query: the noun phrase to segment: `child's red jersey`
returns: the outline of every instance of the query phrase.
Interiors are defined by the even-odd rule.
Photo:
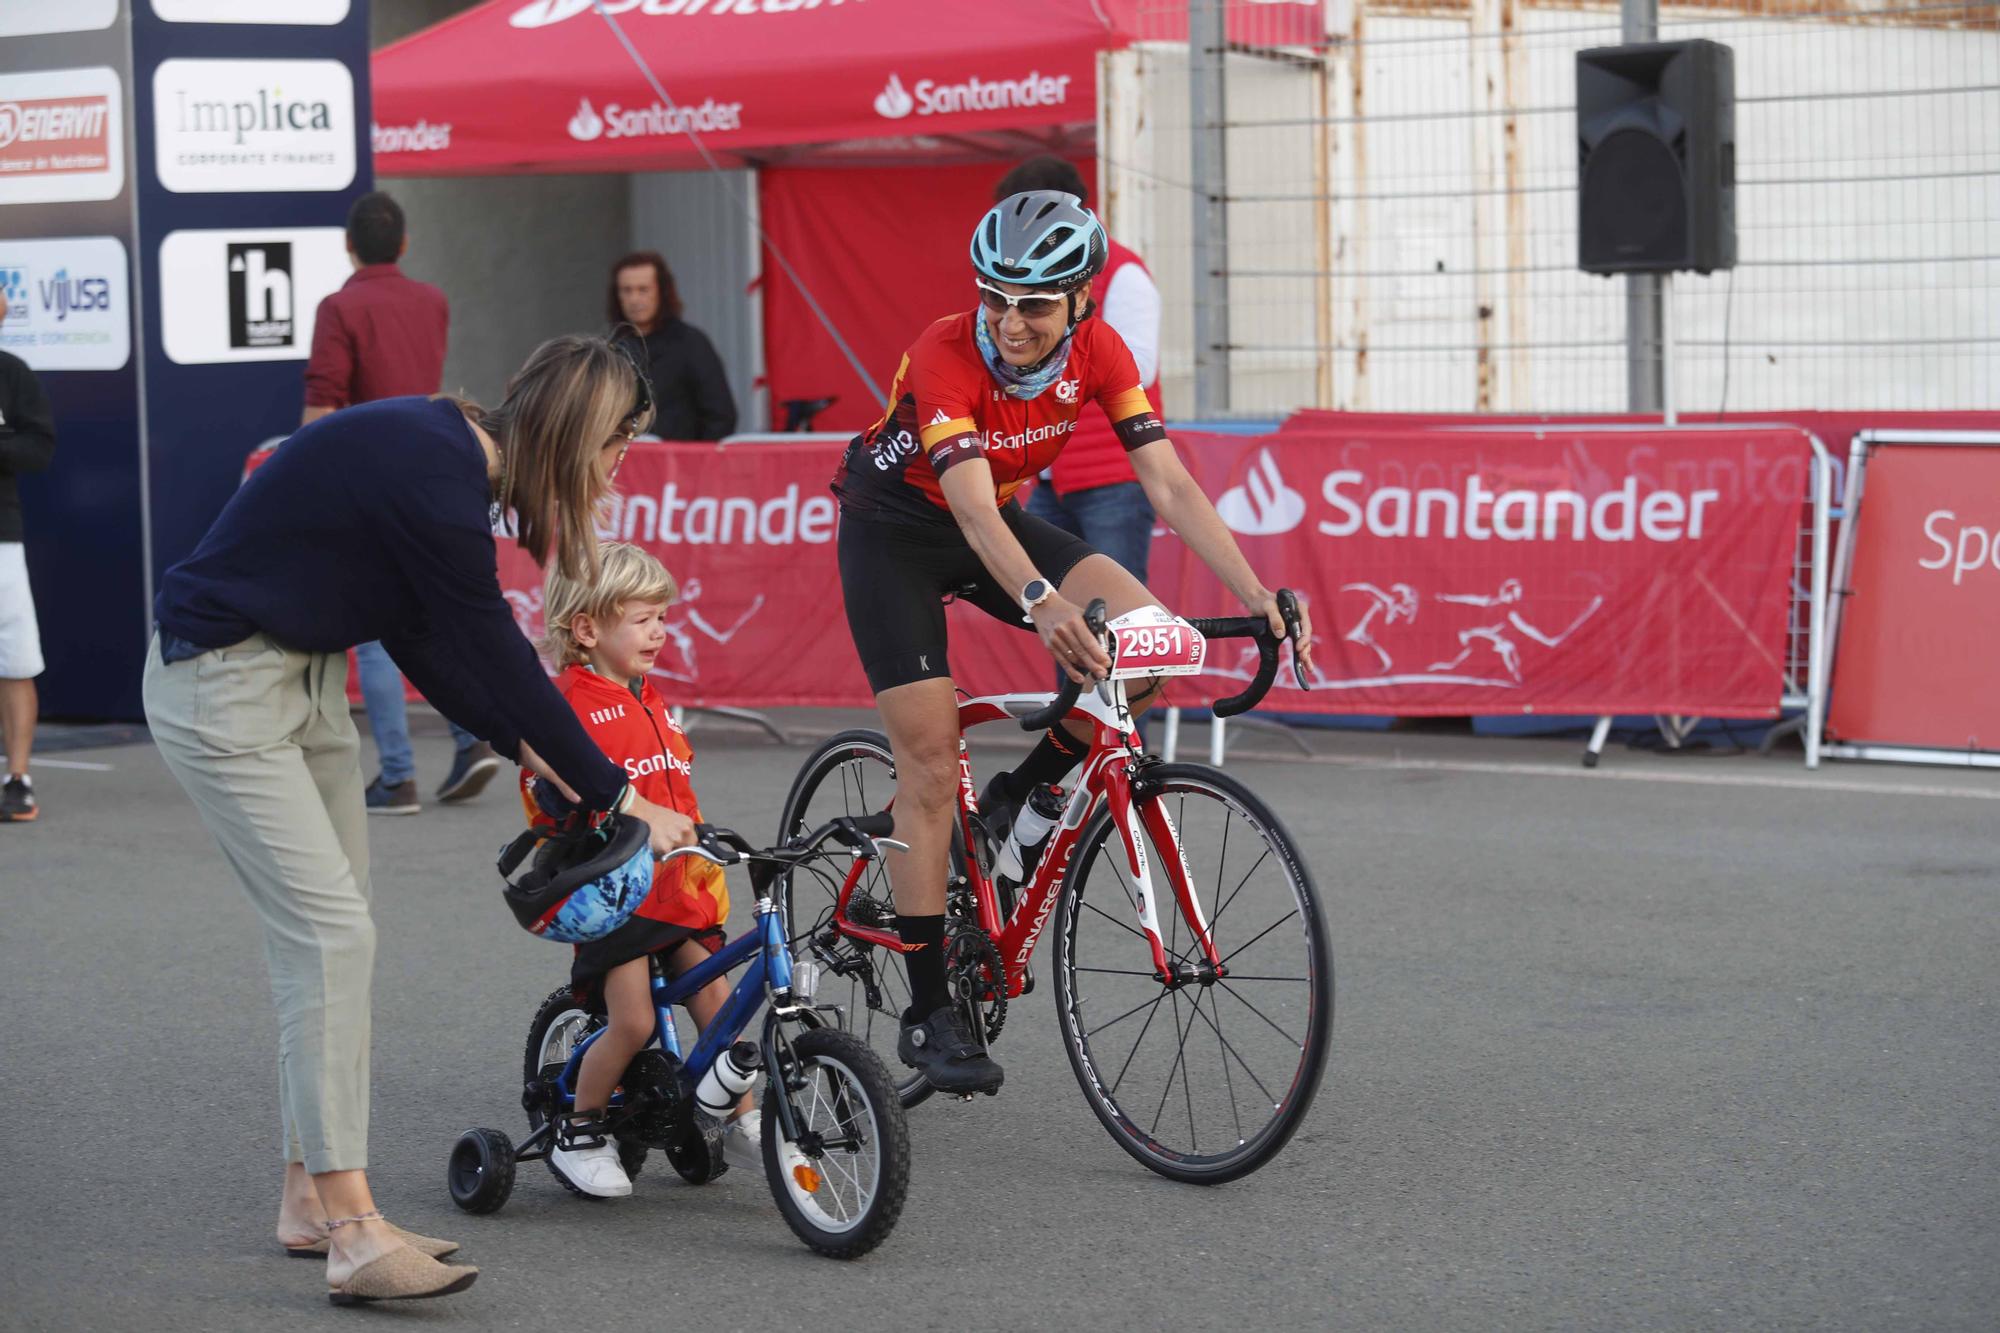
[[[702,820],[692,784],[693,754],[685,734],[648,680],[636,697],[629,688],[584,666],[572,664],[554,682],[603,752],[623,769],[638,795],[654,803],[679,811],[698,823]],[[698,929],[724,924],[728,915],[729,897],[722,869],[698,858],[682,858],[657,867],[652,891],[636,911],[639,916]],[[529,788],[536,779],[523,772],[522,797],[532,823],[546,827],[552,823],[540,810]]]
[[[882,420],[849,443],[832,485],[845,506],[864,513],[931,524],[954,522],[938,481],[939,474],[962,460],[983,456],[991,469],[1000,504],[1051,463],[1072,436],[1081,408],[1098,401],[1128,452],[1166,435],[1142,387],[1134,359],[1118,333],[1100,319],[1088,318],[1076,327],[1062,375],[1036,398],[1022,399],[1005,394],[995,382],[976,343],[975,313],[962,313],[934,322],[906,352],[890,391],[890,407]]]

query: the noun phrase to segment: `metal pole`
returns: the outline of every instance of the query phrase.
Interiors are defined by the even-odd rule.
[[[1660,412],[1664,406],[1661,280],[1657,274],[1627,274],[1626,306],[1628,410],[1637,413]],[[1626,43],[1658,40],[1658,0],[1621,0],[1621,39]]]
[[[1230,403],[1224,66],[1226,42],[1225,0],[1190,0],[1189,11],[1190,136],[1193,185],[1192,249],[1195,416],[1202,417],[1229,410]]]

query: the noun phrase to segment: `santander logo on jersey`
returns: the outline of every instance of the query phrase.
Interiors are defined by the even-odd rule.
[[[663,753],[640,759],[627,758],[622,762],[629,780],[636,781],[651,774],[670,771],[691,780],[692,768],[690,762],[673,755]]]

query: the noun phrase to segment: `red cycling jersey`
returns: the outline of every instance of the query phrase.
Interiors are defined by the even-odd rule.
[[[931,325],[906,352],[890,390],[890,407],[881,420],[849,443],[832,485],[844,506],[865,514],[931,523],[952,521],[938,475],[961,462],[982,456],[991,468],[1000,504],[1052,462],[1070,438],[1083,405],[1098,401],[1127,452],[1165,437],[1165,429],[1144,393],[1133,357],[1116,331],[1099,319],[1087,318],[1075,330],[1062,376],[1034,399],[1018,399],[1002,392],[981,358],[971,312],[947,317]]]

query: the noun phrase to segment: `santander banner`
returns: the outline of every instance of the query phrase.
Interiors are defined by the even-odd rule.
[[[1783,428],[1702,432],[1476,433],[1371,431],[1361,436],[1177,436],[1181,450],[1261,576],[1309,597],[1317,633],[1314,690],[1302,694],[1284,671],[1266,707],[1286,712],[1435,714],[1657,712],[1766,718],[1777,711],[1791,559],[1809,451],[1800,432]],[[600,532],[646,545],[682,583],[655,681],[672,701],[690,704],[851,706],[871,701],[847,629],[835,557],[836,505],[826,488],[839,452],[824,445],[639,445],[628,456]],[[1037,638],[964,606],[951,608],[952,659],[956,681],[974,694],[1045,688],[1053,672]],[[1155,538],[1153,591],[1182,615],[1241,612],[1176,537]],[[1173,698],[1192,707],[1239,690],[1254,668],[1254,653],[1233,642],[1210,650],[1206,674],[1174,681]],[[541,634],[541,572],[503,540],[501,582],[526,633]]]
[[[1311,597],[1317,638],[1310,694],[1281,672],[1267,707],[1277,710],[1419,715],[1665,713],[1766,718],[1778,712],[1791,561],[1810,451],[1802,432],[1777,428],[1681,432],[1564,430],[1515,433],[1377,430],[1248,438],[1180,436],[1183,455],[1265,581],[1287,583]],[[1197,615],[1235,610],[1214,576],[1182,549],[1177,610]],[[1254,652],[1230,645],[1212,652],[1194,691],[1203,698],[1237,689],[1254,669]]]
[[[1957,750],[2000,751],[2000,692],[1994,688],[1994,663],[2000,660],[2000,446],[1877,445],[1869,455],[1854,540],[1851,594],[1842,610],[1828,729],[1838,739]]]

